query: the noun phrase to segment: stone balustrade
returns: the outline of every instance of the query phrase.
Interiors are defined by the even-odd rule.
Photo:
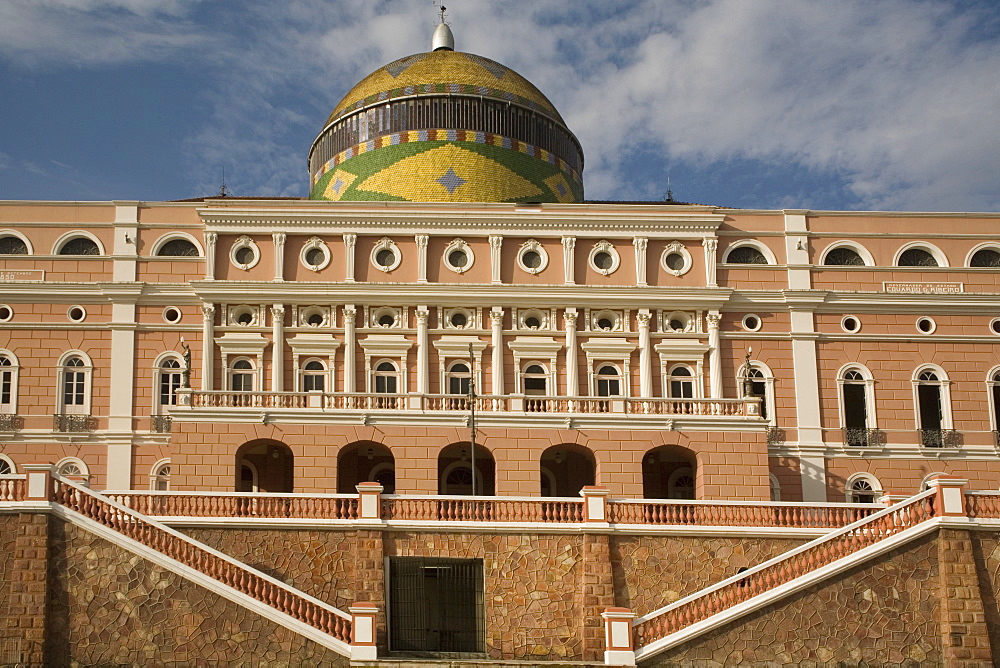
[[[22,474],[14,474],[12,475],[0,475],[0,502],[13,502],[25,500],[26,488],[26,476]]]
[[[967,492],[965,498],[968,516],[973,519],[1000,519],[1000,492]]]
[[[609,503],[609,521],[613,523],[660,525],[814,528],[830,528],[843,527],[877,512],[878,508],[863,504],[822,504],[738,503],[631,500],[621,500]]]

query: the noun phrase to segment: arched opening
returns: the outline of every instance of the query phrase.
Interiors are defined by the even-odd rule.
[[[869,474],[863,473],[852,475],[848,480],[845,486],[845,495],[847,503],[875,503],[882,494],[881,485],[875,477]]]
[[[574,497],[578,495],[582,487],[594,485],[596,480],[596,461],[592,452],[583,446],[568,443],[551,446],[543,452],[539,460],[541,497]]]
[[[279,441],[268,439],[258,439],[244,444],[237,450],[235,458],[235,492],[292,493],[294,481],[293,477],[294,457],[289,447]]]
[[[849,446],[864,446],[873,445],[869,441],[869,429],[873,426],[869,416],[870,411],[868,398],[869,390],[869,383],[860,369],[850,368],[844,371],[841,376],[841,394],[842,420],[845,433],[845,443]]]
[[[919,427],[921,431],[921,439],[923,447],[942,447],[943,412],[942,382],[939,376],[934,370],[929,369],[919,372],[917,378],[917,394]]]
[[[346,494],[357,494],[356,485],[362,482],[377,482],[383,485],[383,494],[395,494],[395,466],[394,457],[389,448],[382,444],[370,441],[360,441],[343,446],[338,454],[337,467],[337,493]]]
[[[472,460],[469,442],[459,442],[447,446],[440,451],[438,459],[438,474],[439,486],[438,493],[442,495],[473,495],[473,475]],[[477,443],[475,451],[475,494],[479,496],[495,496],[495,463],[492,455],[488,449]]]
[[[643,476],[643,493],[645,498],[658,499],[696,499],[697,475],[697,459],[694,452],[678,446],[662,446],[648,451],[643,458],[642,468]]]

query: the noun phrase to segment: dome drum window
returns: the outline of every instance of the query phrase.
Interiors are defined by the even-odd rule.
[[[371,311],[370,318],[370,326],[376,328],[403,328],[402,319],[400,309],[392,307],[381,307]]]
[[[663,315],[662,324],[662,331],[669,333],[688,333],[696,331],[697,319],[690,313],[675,311]]]
[[[445,266],[450,270],[456,273],[463,273],[472,267],[474,260],[474,255],[472,250],[464,240],[460,239],[455,239],[448,244],[444,250],[443,259]]]
[[[387,273],[397,268],[401,261],[401,253],[393,240],[384,236],[378,241],[374,245],[371,252],[371,261],[374,267],[379,270]]]
[[[323,240],[318,237],[312,237],[303,245],[299,255],[301,264],[311,271],[318,272],[325,268],[330,264],[331,258],[331,252]]]
[[[236,240],[232,245],[230,249],[230,259],[233,265],[242,270],[249,270],[258,264],[261,254],[258,246],[249,236],[243,235]]]
[[[475,315],[470,309],[460,308],[449,309],[445,312],[444,327],[451,329],[470,329],[475,327]]]
[[[318,306],[301,307],[298,312],[298,323],[300,327],[310,327],[314,328],[323,327],[329,327],[331,324],[331,312],[328,307]]]
[[[603,240],[594,245],[589,254],[589,264],[594,271],[606,276],[612,274],[617,270],[620,264],[620,257],[613,244],[605,240]]]
[[[521,270],[529,274],[535,275],[546,269],[548,262],[548,255],[543,246],[536,239],[531,239],[522,244],[518,252],[517,261]]]
[[[549,325],[549,319],[548,314],[540,310],[531,309],[533,310],[518,311],[518,325],[519,329],[530,330],[539,330],[548,329]]]
[[[623,327],[623,314],[620,312],[606,310],[592,313],[590,314],[590,327],[591,331],[600,331],[605,332],[622,331]]]
[[[674,276],[680,276],[688,272],[692,265],[692,256],[683,245],[678,241],[672,241],[664,250],[661,256],[661,265],[665,271]]]
[[[249,305],[240,305],[230,307],[228,311],[228,324],[234,326],[247,327],[260,326],[260,308]]]

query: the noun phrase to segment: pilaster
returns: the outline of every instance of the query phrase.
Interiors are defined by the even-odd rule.
[[[427,251],[429,240],[429,236],[425,234],[419,234],[414,237],[417,248],[417,281],[423,283],[427,283]]]
[[[714,237],[703,239],[702,243],[704,251],[705,260],[706,282],[707,286],[712,287],[717,287],[717,254],[718,240]]]
[[[567,284],[575,284],[575,255],[574,257],[576,238],[571,236],[562,237],[564,273],[564,282]]]
[[[648,239],[643,237],[634,237],[633,242],[635,256],[636,278],[636,285],[640,287],[647,287],[647,255]]]
[[[215,275],[216,253],[218,235],[214,232],[206,232],[204,236],[205,244],[205,280],[215,280]]]
[[[272,238],[274,249],[274,282],[284,282],[284,253],[286,238],[286,234],[282,233],[273,233]]]
[[[489,235],[489,241],[491,256],[491,283],[496,284],[501,283],[501,264],[502,258],[501,253],[503,237],[499,235]]]
[[[343,234],[345,269],[345,282],[351,283],[355,282],[355,250],[357,235],[351,233]]]

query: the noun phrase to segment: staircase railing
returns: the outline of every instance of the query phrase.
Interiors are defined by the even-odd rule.
[[[0,475],[0,502],[11,502],[24,500],[26,488],[26,476],[22,474],[9,474],[5,475]]]
[[[1000,493],[996,492],[966,492],[965,498],[968,515],[971,519],[1000,519]]]
[[[893,506],[813,541],[689,596],[637,620],[634,625],[635,641],[637,646],[647,645],[715,615],[817,569],[936,516],[937,489],[932,488],[900,504]]]
[[[235,561],[226,558],[188,537],[64,478],[53,476],[53,497],[56,502],[99,524],[131,539],[320,631],[347,644],[351,644],[352,616]]]
[[[105,496],[118,503],[145,515],[176,517],[273,518],[300,518],[334,520],[358,520],[358,495],[334,495],[218,493],[199,493],[179,492],[161,493],[139,492],[106,492]]]
[[[790,528],[820,528],[843,527],[879,511],[869,505],[831,504],[812,506],[804,504],[783,504],[775,502],[740,503],[676,501],[620,500],[609,501],[609,521],[613,523],[658,525],[775,527]]]

